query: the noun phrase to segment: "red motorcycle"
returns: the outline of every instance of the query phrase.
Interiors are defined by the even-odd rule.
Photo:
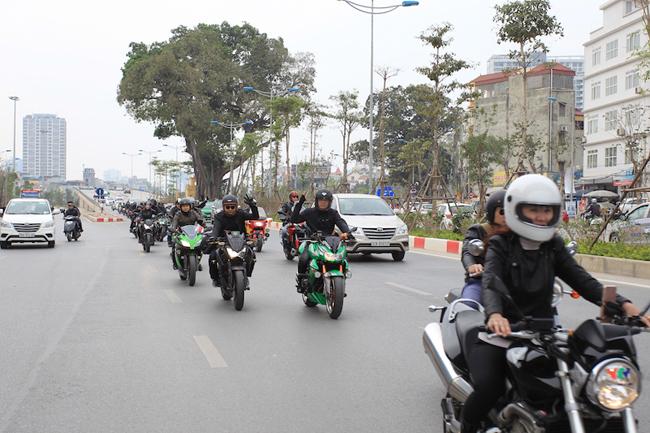
[[[306,229],[303,223],[295,224],[297,223],[290,223],[286,225],[287,237],[282,239],[283,250],[287,260],[294,260],[292,259],[300,254],[298,250],[302,242],[307,239]]]
[[[261,252],[265,241],[270,235],[270,222],[273,220],[270,218],[264,218],[266,219],[254,220],[246,220],[246,231],[250,239],[255,241],[255,247],[257,252]]]

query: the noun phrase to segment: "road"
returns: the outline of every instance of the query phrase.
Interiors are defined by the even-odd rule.
[[[243,311],[238,312],[211,286],[207,269],[199,275],[196,287],[185,286],[171,268],[167,246],[158,244],[146,255],[130,235],[126,223],[85,223],[85,231],[79,243],[64,242],[57,217],[57,248],[17,248],[0,252],[2,279],[0,290],[0,433],[175,432],[299,433],[308,432],[440,432],[440,399],[443,391],[421,344],[422,328],[433,319],[426,306],[441,302],[449,287],[461,284],[461,267],[458,260],[410,252],[404,263],[395,263],[387,257],[352,257],[352,273],[343,313],[339,320],[330,320],[323,308],[307,309],[294,289],[295,262],[288,262],[281,253],[275,232],[259,257]],[[566,299],[560,310],[568,325],[596,314],[595,308],[582,301]],[[637,282],[635,286],[620,285],[622,293],[643,303],[650,297],[649,286]],[[645,394],[637,405],[642,427],[650,421],[648,398]],[[639,340],[640,362],[648,368],[649,345]]]

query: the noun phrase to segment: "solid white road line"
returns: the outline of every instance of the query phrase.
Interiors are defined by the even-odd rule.
[[[650,285],[647,285],[629,282],[623,281],[613,280],[600,278],[596,278],[600,281],[611,283],[614,283],[620,285],[626,285],[644,288],[650,288]]]
[[[180,303],[184,302],[182,300],[173,290],[169,289],[165,289],[164,291],[168,299],[171,303]]]
[[[194,339],[199,348],[203,353],[211,368],[223,368],[228,366],[225,360],[219,352],[208,336],[193,336]]]
[[[385,284],[395,287],[399,289],[403,290],[420,295],[427,296],[433,296],[433,294],[426,292],[413,288],[400,284],[392,282],[385,282]]]

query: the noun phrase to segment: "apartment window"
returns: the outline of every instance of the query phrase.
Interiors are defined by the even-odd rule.
[[[592,65],[595,66],[600,64],[601,60],[601,47],[599,47],[592,50]]]
[[[600,98],[601,90],[601,82],[599,81],[597,82],[593,82],[591,85],[591,100],[595,100]]]
[[[587,168],[597,168],[597,166],[598,150],[589,150],[587,153]]]
[[[618,55],[618,40],[614,40],[609,42],[606,44],[606,60],[610,60],[616,58]]]
[[[561,103],[560,101],[559,106],[559,116],[561,117],[565,117],[566,115],[566,103]]]
[[[608,131],[615,130],[617,126],[617,113],[614,109],[614,111],[610,111],[606,113],[605,114],[605,128],[604,126],[605,131]]]
[[[635,70],[631,71],[626,72],[625,85],[626,90],[633,89],[639,87],[639,75],[638,70]]]
[[[629,53],[633,52],[639,49],[640,47],[640,31],[636,31],[627,35],[626,40],[626,52]]]
[[[617,147],[610,147],[605,149],[605,167],[613,167],[617,165]]]
[[[608,96],[613,95],[617,93],[617,76],[613,76],[606,79],[605,88],[605,92],[606,96]]]
[[[587,133],[590,134],[594,134],[598,133],[598,118],[593,118],[588,120],[587,125]]]
[[[629,14],[637,10],[638,8],[638,6],[635,0],[625,0],[625,15]]]

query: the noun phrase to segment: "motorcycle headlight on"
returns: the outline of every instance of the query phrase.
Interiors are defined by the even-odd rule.
[[[324,255],[325,260],[329,262],[335,262],[341,260],[342,258],[340,254],[325,252]]]
[[[239,257],[244,257],[246,251],[243,249],[239,252],[237,252],[230,248],[226,248],[226,250],[230,259],[233,259]]]
[[[625,409],[630,406],[636,401],[640,394],[641,385],[639,372],[636,367],[626,360],[618,358],[603,361],[599,363],[593,368],[586,385],[586,392],[587,396],[592,403],[608,411],[617,412]]]
[[[183,247],[190,248],[190,243],[186,240],[182,239],[184,240],[181,240],[181,244]]]

